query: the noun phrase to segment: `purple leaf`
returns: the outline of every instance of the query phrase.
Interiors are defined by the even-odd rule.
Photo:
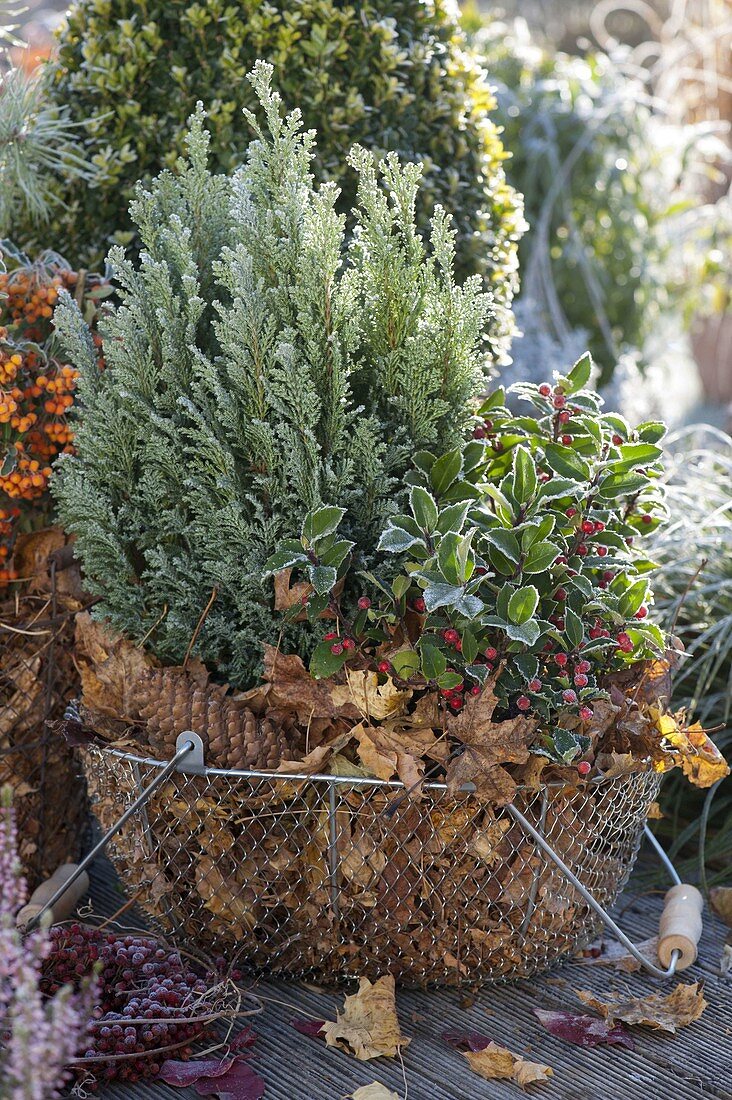
[[[265,1081],[245,1062],[238,1061],[222,1076],[214,1078],[205,1078],[198,1081],[195,1086],[199,1095],[216,1097],[220,1100],[261,1100],[265,1092]]]
[[[234,1064],[236,1059],[232,1056],[220,1059],[212,1059],[185,1061],[173,1060],[167,1060],[162,1064],[159,1076],[167,1084],[177,1087],[185,1087],[191,1085],[204,1078],[216,1078],[226,1073]]]
[[[256,1040],[256,1033],[251,1030],[251,1028],[245,1027],[228,1043],[231,1052],[237,1052],[244,1057],[248,1056],[241,1053],[254,1044]]]
[[[326,1021],[320,1020],[304,1020],[296,1019],[290,1021],[292,1027],[299,1032],[313,1038],[324,1038],[321,1033]]]
[[[487,1048],[492,1041],[490,1038],[478,1032],[472,1031],[447,1030],[442,1033],[442,1039],[450,1045],[459,1050],[468,1050],[474,1052],[479,1052]]]
[[[635,1050],[634,1043],[630,1035],[621,1023],[610,1026],[607,1020],[589,1015],[578,1015],[564,1011],[548,1011],[534,1008],[535,1014],[543,1026],[553,1035],[570,1043],[586,1048],[591,1048],[602,1044],[623,1046],[630,1050]]]

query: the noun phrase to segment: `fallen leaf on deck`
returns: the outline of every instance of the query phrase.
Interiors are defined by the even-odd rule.
[[[480,1052],[469,1051],[462,1053],[474,1071],[487,1080],[510,1079],[524,1089],[528,1084],[545,1082],[554,1074],[550,1066],[527,1061],[503,1047],[492,1042]]]
[[[714,913],[718,916],[732,929],[732,887],[712,887],[709,892],[709,898],[711,907]]]
[[[480,1052],[492,1043],[489,1038],[481,1033],[473,1031],[447,1030],[442,1033],[442,1039],[450,1045],[462,1053],[467,1051]]]
[[[594,994],[588,991],[576,991],[580,1000],[597,1011],[610,1022],[617,1020],[632,1024],[644,1026],[674,1034],[679,1028],[687,1026],[700,1017],[707,1005],[699,982],[691,985],[679,985],[668,995],[653,993],[641,998],[631,998],[624,1001],[603,1002],[597,999]]]
[[[588,954],[579,956],[576,961],[583,965],[592,966],[613,966],[625,972],[635,972],[641,969],[642,964],[619,943],[614,941],[591,945],[586,950]],[[638,949],[645,956],[653,961],[657,960],[658,937],[654,936],[637,944]]]
[[[351,1096],[351,1100],[400,1100],[399,1095],[380,1083],[374,1082],[372,1084],[358,1088]]]
[[[322,1020],[302,1020],[297,1019],[290,1021],[291,1026],[300,1033],[313,1038],[326,1038],[322,1033],[326,1021]]]
[[[232,1055],[218,1059],[208,1059],[184,1061],[172,1060],[166,1060],[162,1065],[160,1070],[159,1079],[174,1087],[187,1087],[196,1083],[203,1078],[214,1078],[222,1076],[234,1063],[235,1059]]]
[[[543,1026],[554,1036],[573,1044],[586,1048],[591,1048],[602,1044],[623,1046],[631,1050],[635,1049],[632,1038],[622,1024],[611,1025],[607,1020],[588,1015],[577,1015],[564,1011],[550,1011],[539,1009],[534,1009],[535,1014]]]
[[[402,1047],[406,1047],[410,1041],[401,1034],[396,1010],[394,977],[387,975],[372,983],[366,978],[361,978],[358,992],[345,998],[344,1006],[336,1022],[327,1021],[323,1029],[328,1046],[337,1046],[352,1053],[361,1061],[382,1056],[395,1057]]]
[[[265,1092],[265,1081],[245,1062],[238,1061],[224,1074],[216,1078],[207,1077],[199,1080],[194,1087],[199,1095],[215,1097],[219,1100],[261,1100]]]

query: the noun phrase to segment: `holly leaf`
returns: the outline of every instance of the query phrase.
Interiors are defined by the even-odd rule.
[[[591,1048],[601,1045],[618,1045],[634,1051],[635,1045],[630,1035],[622,1024],[611,1025],[607,1020],[588,1015],[579,1015],[564,1011],[550,1011],[539,1009],[534,1009],[535,1014],[543,1026],[554,1036],[572,1044],[586,1048]]]

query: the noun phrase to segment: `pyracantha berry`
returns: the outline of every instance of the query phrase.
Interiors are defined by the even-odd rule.
[[[324,641],[332,641],[338,637],[337,632],[330,632],[324,635]]]
[[[421,614],[426,610],[426,605],[424,600],[422,597],[418,597],[418,598],[414,600],[413,606],[415,611]]]
[[[335,643],[330,647],[331,653],[335,655],[339,655],[343,653],[344,648],[343,644],[339,643]]]
[[[567,446],[571,446],[572,442],[572,436],[567,434],[566,434],[561,437],[561,441],[563,445]]]
[[[488,661],[495,661],[498,656],[498,651],[493,647],[489,647],[483,652]]]
[[[635,617],[637,619],[643,619],[647,616],[648,612],[647,607],[643,606],[636,612]]]
[[[449,644],[453,645],[459,641],[460,639],[458,632],[452,628],[449,628],[443,631],[443,637],[445,641]]]
[[[574,507],[568,507],[565,512],[566,517],[572,519],[577,513],[577,509]]]
[[[551,385],[545,383],[539,386],[539,393],[543,396],[547,397],[551,395]]]
[[[587,556],[588,552],[588,549],[586,545],[581,545],[577,547],[576,552],[579,556]]]
[[[371,601],[367,596],[362,596],[358,601],[358,608],[361,610],[367,610],[371,605]]]
[[[598,556],[602,557],[606,556],[608,552],[608,547],[601,545],[596,547],[596,552]]]
[[[580,761],[577,765],[577,771],[580,777],[585,777],[589,774],[591,770],[591,766],[590,762],[586,761]]]
[[[534,678],[529,681],[528,688],[533,692],[537,692],[541,690],[542,684],[541,680],[537,678]]]
[[[577,702],[577,696],[574,690],[570,689],[567,689],[562,692],[562,697],[565,703],[569,704],[573,704]]]
[[[568,409],[563,409],[557,417],[559,424],[566,424],[570,421],[571,417],[571,413]],[[571,437],[570,440],[571,443]]]
[[[591,666],[589,661],[585,660],[582,660],[577,663],[576,668],[576,672],[581,673],[586,673],[590,671]]]
[[[584,520],[581,524],[581,529],[584,534],[590,535],[594,533],[595,529],[595,525],[593,521],[588,520]]]
[[[557,394],[553,399],[553,404],[556,409],[562,409],[566,404],[566,397],[562,394]]]
[[[389,661],[383,660],[378,663],[377,668],[380,673],[389,673],[391,670],[391,665]]]
[[[355,640],[352,638],[348,637],[343,639],[343,648],[347,650],[351,650],[355,649],[356,645]]]
[[[620,435],[614,434],[612,437],[612,443],[617,446],[622,445],[624,441]]]
[[[580,718],[584,721],[588,721],[592,718],[594,713],[592,709],[588,706],[585,705],[580,708],[579,713]]]
[[[519,710],[524,711],[530,710],[531,703],[528,697],[524,695],[520,695],[518,699],[516,704]]]
[[[556,663],[559,667],[565,667],[568,661],[568,656],[564,653],[557,653],[554,659]]]
[[[587,686],[588,682],[588,678],[584,673],[580,673],[574,676],[574,685],[579,688],[583,688]]]
[[[470,692],[472,695],[476,695],[476,696],[480,694],[482,690],[480,686],[476,684],[471,687]]]

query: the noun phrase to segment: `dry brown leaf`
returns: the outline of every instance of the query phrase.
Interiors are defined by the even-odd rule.
[[[598,768],[606,779],[623,777],[644,768],[643,762],[638,760],[632,753],[621,753],[612,752],[598,754],[595,761]]]
[[[662,820],[665,818],[658,802],[653,802],[649,807],[647,816],[649,820]]]
[[[553,1075],[553,1070],[547,1065],[527,1061],[503,1047],[492,1042],[481,1051],[465,1051],[464,1055],[474,1072],[488,1080],[511,1079],[523,1089],[529,1084],[545,1082]]]
[[[328,1046],[336,1046],[354,1054],[358,1060],[368,1060],[381,1056],[394,1057],[411,1042],[401,1034],[396,1010],[394,977],[387,975],[372,983],[366,978],[361,977],[358,992],[345,998],[343,1010],[339,1014],[336,1022],[327,1021],[322,1030]]]
[[[379,684],[378,674],[371,671],[346,669],[346,685],[333,685],[332,692],[333,701],[344,706],[355,706],[364,718],[380,720],[395,717],[403,713],[412,695],[412,690],[405,691],[398,689],[389,676],[384,684]]]
[[[658,993],[650,994],[644,997],[606,1003],[599,1000],[590,991],[576,991],[580,1000],[597,1011],[609,1021],[620,1020],[628,1024],[644,1026],[674,1034],[679,1028],[687,1026],[700,1017],[707,1005],[703,995],[703,989],[698,982],[690,985],[679,984],[668,996]]]
[[[365,727],[362,722],[352,731],[358,742],[359,747],[358,754],[364,768],[374,776],[382,780],[389,780],[394,776],[397,770],[398,752],[378,747],[375,742],[376,730],[372,727]]]
[[[380,1083],[374,1082],[372,1084],[358,1088],[351,1096],[351,1100],[400,1100],[399,1095]]]
[[[499,722],[493,722],[493,714],[498,701],[493,689],[493,681],[487,684],[479,696],[469,696],[462,711],[448,721],[448,733],[465,745],[464,751],[450,762],[447,768],[447,787],[453,794],[467,783],[474,783],[479,796],[501,805],[512,800],[516,790],[516,783],[505,769],[498,765],[507,763],[525,763],[529,757],[529,746],[536,728],[536,720],[518,717]]]
[[[311,775],[317,773],[323,769],[327,761],[341,750],[353,738],[353,731],[349,730],[337,736],[332,740],[313,749],[301,760],[282,760],[276,769],[276,773],[289,774],[305,773]]]
[[[264,645],[264,678],[271,686],[268,701],[271,707],[295,712],[304,729],[312,718],[340,718],[357,720],[362,716],[348,695],[343,697],[343,685],[338,685],[331,679],[315,680],[305,667],[300,657],[290,654],[283,654],[275,646]]]
[[[106,625],[96,622],[87,611],[77,615],[75,628],[76,656],[81,679],[84,703],[93,712],[131,722],[136,720],[137,712],[134,696],[134,689],[141,676],[155,663],[141,648],[119,635]]]
[[[714,913],[718,916],[726,923],[728,927],[732,928],[732,887],[712,887],[709,892],[709,898],[711,907]]]

